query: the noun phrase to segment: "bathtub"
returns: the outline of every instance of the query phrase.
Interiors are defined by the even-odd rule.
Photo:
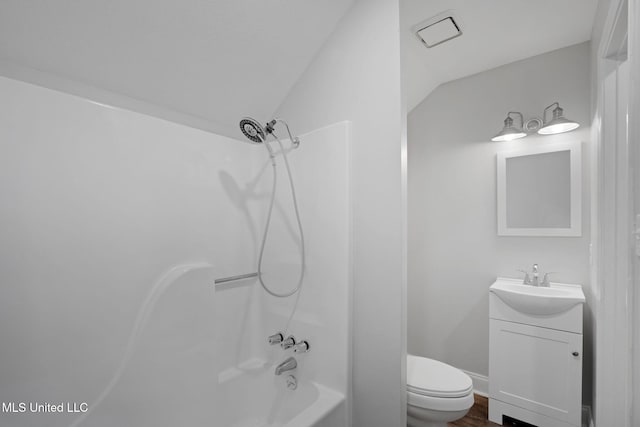
[[[344,394],[312,381],[299,379],[296,390],[288,390],[286,382],[289,372],[276,377],[272,365],[260,360],[252,360],[237,368],[233,367],[220,373],[218,378],[219,410],[216,416],[216,425],[228,427],[310,427],[315,425],[345,400]],[[298,374],[293,370],[293,376]]]

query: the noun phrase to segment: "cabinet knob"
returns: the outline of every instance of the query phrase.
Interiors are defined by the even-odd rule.
[[[578,357],[579,356],[579,352],[574,351],[573,353],[572,351],[572,355],[575,357]]]

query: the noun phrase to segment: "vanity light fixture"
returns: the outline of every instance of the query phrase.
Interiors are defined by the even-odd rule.
[[[565,118],[563,114],[563,109],[560,107],[558,102],[555,102],[544,109],[543,115],[544,125],[538,130],[538,134],[545,135],[557,134],[574,130],[579,127],[578,123]],[[547,111],[554,106],[556,107],[552,110],[553,118],[547,122],[546,117]]]
[[[519,112],[509,112],[504,122],[504,129],[491,139],[495,142],[509,141],[525,137],[528,134],[522,129],[524,124],[523,115]],[[518,115],[520,119],[520,128],[513,127],[513,119],[509,116],[514,115]]]

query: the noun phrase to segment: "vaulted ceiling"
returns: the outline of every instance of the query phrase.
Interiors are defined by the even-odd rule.
[[[223,134],[239,136],[237,124],[241,117],[249,115],[265,121],[269,119],[350,6],[354,0],[10,0],[1,0],[0,5],[0,61],[46,72],[64,79],[119,94],[193,118],[195,122]]]
[[[189,118],[188,123],[223,134],[239,137],[238,119],[247,115],[266,121],[271,117],[351,5],[353,0],[143,0],[1,0],[0,5],[0,73],[16,65],[67,81],[113,93]],[[403,68],[410,110],[440,84],[514,61],[587,40],[590,36],[597,0],[401,0],[401,35],[403,43]],[[410,29],[420,21],[452,8],[464,32],[461,37],[427,50]]]
[[[597,0],[436,0],[401,0],[401,27],[403,46],[403,72],[407,89],[408,110],[412,109],[424,99],[438,85],[512,62],[585,41],[590,40]],[[447,10],[453,10],[464,35],[429,49],[413,34],[412,27],[422,21]]]

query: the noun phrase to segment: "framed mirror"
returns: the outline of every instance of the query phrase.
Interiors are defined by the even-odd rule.
[[[501,152],[497,153],[497,209],[498,235],[505,236],[582,236],[581,192],[581,143],[576,141],[549,145],[544,145]]]

